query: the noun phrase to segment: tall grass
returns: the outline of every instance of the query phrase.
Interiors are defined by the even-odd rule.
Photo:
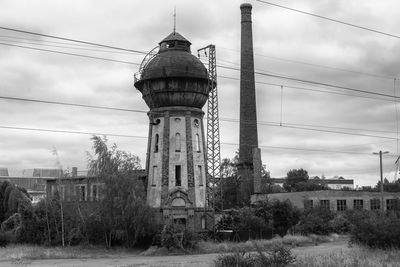
[[[281,245],[292,247],[300,247],[314,245],[317,243],[334,241],[334,240],[338,239],[338,235],[326,236],[322,236],[312,235],[308,236],[294,235],[287,235],[282,238],[278,237],[268,240],[252,240],[244,242],[225,242],[217,243],[209,241],[203,241],[199,242],[196,252],[201,253],[224,253],[240,251],[254,251],[256,246],[263,250],[268,250],[274,247]]]
[[[396,249],[383,250],[379,249],[372,249],[361,247],[353,247],[348,249],[330,253],[319,255],[297,255],[296,266],[318,267],[322,266],[327,267],[349,266],[360,267],[373,267],[382,266],[393,267],[400,266],[400,250]]]
[[[128,250],[124,248],[120,248],[111,250],[108,250],[103,247],[85,247],[81,246],[67,247],[49,247],[30,245],[10,245],[6,247],[0,247],[0,259],[5,260],[23,260],[30,259],[28,260],[43,259],[66,259],[89,258],[102,258],[114,256],[123,254],[128,253]],[[134,253],[133,251],[129,250],[130,253]]]

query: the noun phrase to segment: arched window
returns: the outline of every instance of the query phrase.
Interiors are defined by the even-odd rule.
[[[200,149],[201,145],[199,135],[200,134],[196,134],[195,139],[195,149],[198,153],[199,152],[202,150]]]
[[[157,153],[159,149],[159,134],[156,134],[155,137],[155,141],[154,152]]]
[[[175,150],[176,152],[180,152],[181,150],[181,137],[180,133],[176,133],[175,138]]]

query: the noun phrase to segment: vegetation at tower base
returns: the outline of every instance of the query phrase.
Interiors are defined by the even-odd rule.
[[[152,210],[145,203],[143,182],[133,176],[133,171],[141,167],[138,157],[119,150],[115,145],[110,148],[107,147],[106,139],[94,136],[93,143],[94,155],[90,157],[89,165],[91,173],[97,175],[98,179],[105,183],[103,197],[98,201],[90,203],[75,201],[63,203],[64,215],[65,245],[88,244],[104,244],[108,247],[115,245],[123,245],[127,247],[142,245],[150,245],[155,234],[159,227],[154,219]],[[60,196],[56,191],[53,198],[46,198],[33,207],[27,192],[5,181],[0,186],[0,213],[1,219],[0,244],[8,242],[23,243],[30,243],[40,245],[61,245],[62,236]]]
[[[271,201],[273,202],[264,201],[262,202],[258,202],[253,206],[238,208],[240,209],[231,209],[225,213],[217,225],[217,229],[222,230],[232,230],[241,240],[251,238],[269,238],[276,234],[283,236],[299,222],[300,211],[296,208],[288,201]],[[264,233],[268,233],[268,236],[264,236]]]
[[[140,239],[152,239],[158,229],[152,209],[146,205],[144,184],[137,179],[134,179],[134,171],[140,168],[140,161],[138,157],[117,149],[115,143],[109,150],[106,138],[92,137],[95,155],[89,159],[89,171],[105,183],[103,191],[103,197],[98,206],[97,218],[93,221],[102,231],[107,247],[111,247],[114,242],[130,247],[135,246]]]
[[[243,203],[239,203],[239,189],[242,182],[238,175],[238,171],[237,166],[238,162],[238,153],[236,153],[235,157],[231,159],[227,158],[222,159],[221,164],[221,174],[222,182],[217,186],[222,186],[222,197],[223,205],[224,209],[227,209],[236,207],[243,206]],[[269,189],[270,190],[279,190],[275,186],[268,182],[270,178],[270,175],[264,164],[262,167],[262,193],[270,193]],[[220,188],[215,189],[216,195],[216,201],[221,201]],[[244,203],[248,206],[250,203]]]

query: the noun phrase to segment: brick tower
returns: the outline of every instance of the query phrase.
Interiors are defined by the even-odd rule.
[[[240,6],[241,12],[241,58],[240,81],[240,125],[239,156],[238,173],[240,180],[239,197],[238,195],[239,204],[245,204],[250,202],[250,195],[254,193],[254,189],[255,185],[254,180],[254,162],[253,158],[256,153],[258,146],[257,124],[256,103],[255,83],[254,72],[253,39],[252,34],[252,27],[251,12],[252,8],[251,4],[245,3]]]
[[[203,113],[202,108],[208,99],[208,74],[206,69],[199,59],[191,54],[190,47],[191,43],[178,33],[174,31],[159,43],[159,51],[143,60],[139,76],[135,83],[135,87],[141,92],[144,100],[150,109],[148,116],[150,121],[146,167],[148,173],[147,180],[147,203],[158,211],[162,221],[166,222],[170,221],[184,225],[188,228],[198,231],[206,228],[206,219],[204,215],[206,197],[206,151],[203,122]]]

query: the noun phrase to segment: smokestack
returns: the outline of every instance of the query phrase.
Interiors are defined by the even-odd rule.
[[[254,65],[253,46],[251,13],[252,7],[250,3],[245,3],[240,6],[241,12],[241,58],[240,81],[240,129],[239,152],[239,159],[238,172],[241,177],[240,196],[239,198],[241,202],[247,202],[250,200],[250,196],[254,191],[253,153],[253,149],[258,147],[257,121],[256,108],[255,80],[254,75]]]

